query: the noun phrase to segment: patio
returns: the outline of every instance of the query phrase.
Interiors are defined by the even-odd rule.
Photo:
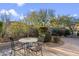
[[[68,40],[67,41],[65,41],[65,42],[62,46],[62,44],[48,43],[43,44],[43,56],[79,56],[78,50],[79,52],[79,47],[69,42]],[[0,42],[0,56],[10,56],[10,52],[11,50],[9,41],[8,43],[3,43],[1,44]],[[16,53],[16,56],[23,56],[24,50],[19,51],[23,54]],[[26,56],[36,56],[36,55],[31,54],[30,52],[29,55],[26,54]],[[39,54],[37,56],[40,56],[40,52]],[[68,43],[65,43],[67,42],[68,41]],[[64,38],[66,39],[68,38]],[[70,39],[71,41],[71,38]],[[71,44],[72,44],[72,45],[71,46]]]

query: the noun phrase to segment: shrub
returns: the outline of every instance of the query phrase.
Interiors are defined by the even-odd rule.
[[[39,32],[44,33],[46,33],[48,29],[47,27],[40,27],[39,30]]]
[[[79,36],[79,30],[77,33],[77,36]]]
[[[60,28],[54,28],[56,29],[52,29],[52,35],[55,36],[65,36],[70,35],[71,31],[67,29],[60,29],[62,28],[58,29]]]
[[[65,29],[65,33],[64,36],[66,36],[70,35],[70,33],[71,31],[67,29]]]
[[[39,35],[39,33],[37,29],[32,27],[32,28],[29,29],[29,33],[28,33],[30,37],[38,37]]]
[[[53,30],[52,28],[52,35],[54,36],[58,36],[59,34],[59,29],[58,28],[54,28]]]
[[[0,22],[0,34],[2,32],[3,22]]]
[[[0,35],[2,38],[3,26],[3,22],[0,22]]]
[[[8,27],[7,30],[7,34],[11,36],[16,39],[17,39],[23,36],[27,35],[27,34],[29,27],[29,26],[23,23],[19,22],[13,22],[15,23],[11,23]],[[25,35],[25,33],[26,33],[26,34]]]
[[[56,43],[57,43],[61,40],[60,39],[58,36],[54,36],[53,38],[53,42]]]
[[[47,31],[45,35],[44,42],[50,42],[51,40],[51,35],[49,31]]]
[[[44,42],[45,35],[44,37],[44,35],[40,35],[38,39],[38,42]]]

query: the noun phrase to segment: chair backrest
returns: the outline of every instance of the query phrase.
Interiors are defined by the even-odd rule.
[[[43,43],[41,42],[37,42],[37,48],[41,50],[42,48]]]

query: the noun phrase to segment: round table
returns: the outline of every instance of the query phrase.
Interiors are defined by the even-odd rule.
[[[28,37],[28,38],[21,38],[21,39],[19,39],[19,42],[24,43],[25,44],[25,47],[24,47],[24,55],[25,55],[27,49],[26,48],[30,47],[29,43],[37,42],[38,41],[38,38],[32,38],[32,37]],[[28,52],[28,51],[27,51]],[[28,53],[27,54],[28,54]]]
[[[36,42],[38,41],[38,38],[22,38],[18,40],[20,41],[18,42],[25,43]]]

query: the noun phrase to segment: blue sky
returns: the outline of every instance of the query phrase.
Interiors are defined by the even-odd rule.
[[[79,4],[77,3],[24,3],[26,4],[22,3],[0,3],[0,13],[2,13],[6,12],[6,13],[10,12],[11,13],[13,18],[15,19],[24,18],[22,17],[28,14],[28,12],[29,12],[33,10],[38,11],[41,9],[51,9],[55,10],[55,14],[58,15],[70,15],[74,16],[79,17]]]

